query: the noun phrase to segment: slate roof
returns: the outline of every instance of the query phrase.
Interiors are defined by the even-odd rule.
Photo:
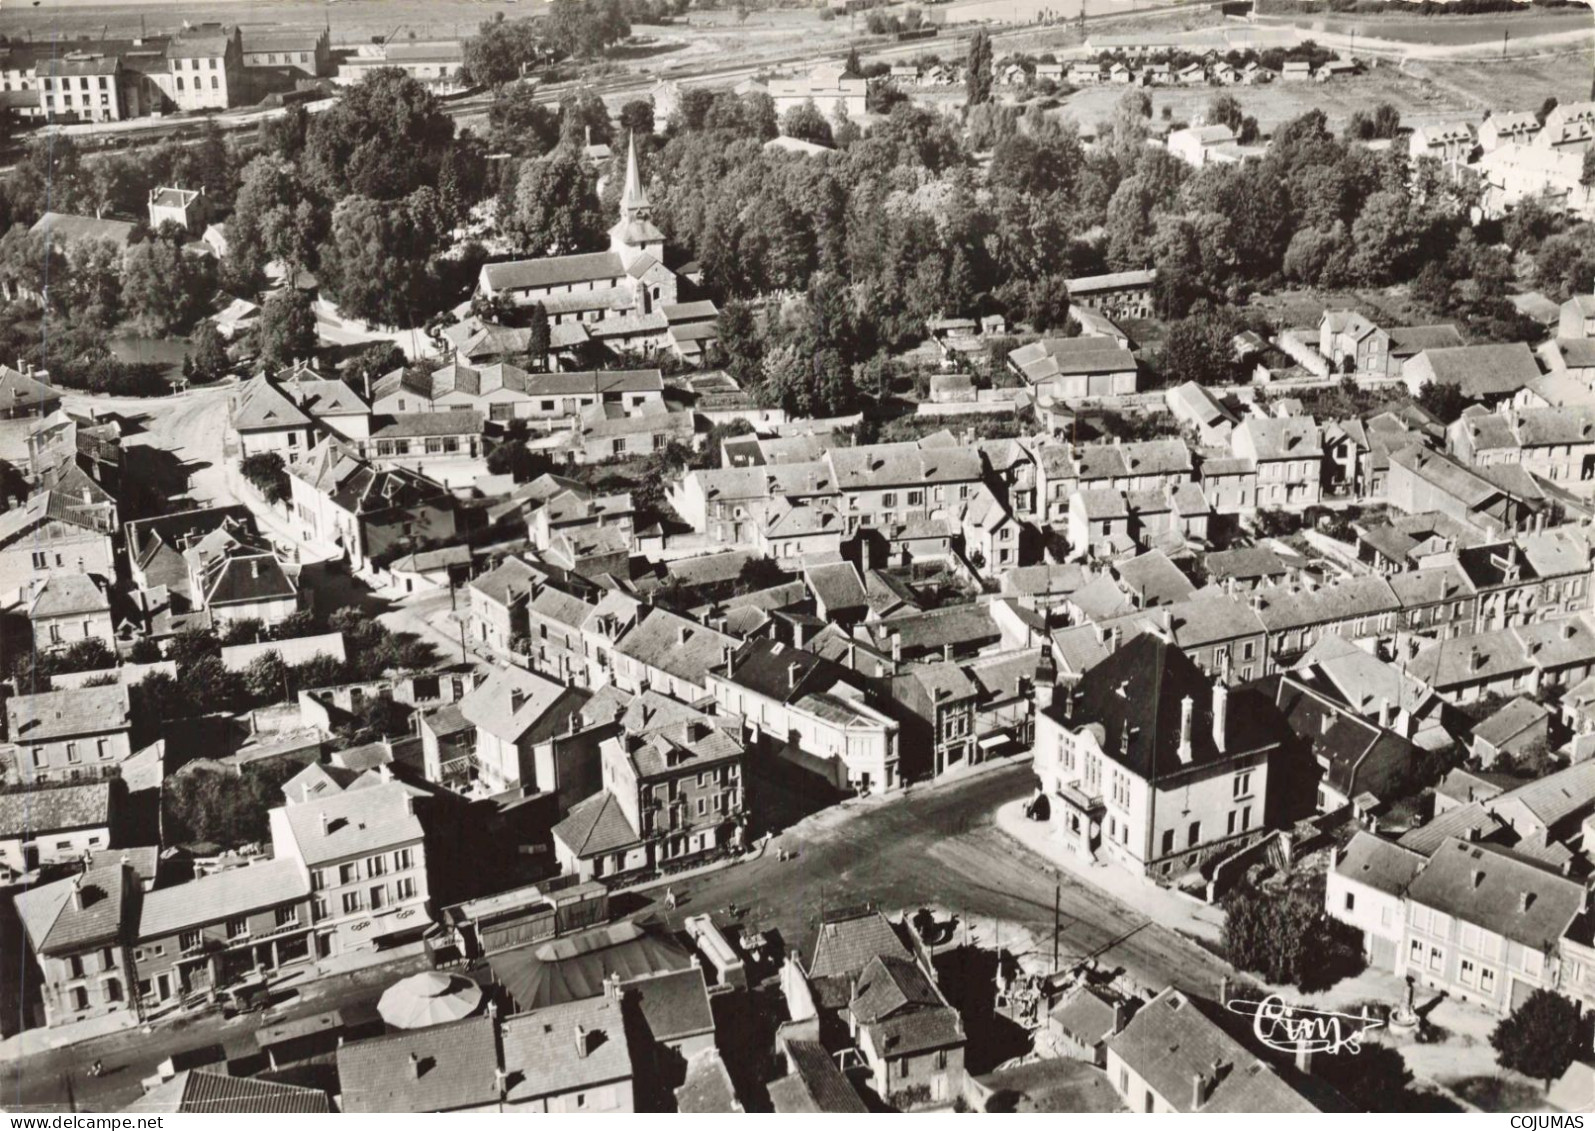
[[[735,1086],[723,1060],[715,1048],[707,1048],[694,1053],[687,1063],[685,1081],[674,1091],[678,1113],[686,1114],[711,1113],[739,1113],[745,1111],[736,1096]]]
[[[543,1007],[505,1021],[502,1027],[503,1063],[508,1079],[507,1100],[516,1103],[557,1095],[631,1078],[634,1070],[620,1002],[608,996],[597,996]],[[579,1026],[586,1033],[587,1055],[579,1055],[576,1033]]]
[[[61,394],[52,386],[42,381],[26,375],[9,366],[0,365],[0,403],[13,408],[39,408],[60,402]]]
[[[127,686],[118,684],[12,696],[6,701],[7,735],[12,742],[22,745],[79,735],[103,734],[127,729],[130,725],[130,704]]]
[[[1145,780],[1176,774],[1188,767],[1178,757],[1183,698],[1190,697],[1193,707],[1191,767],[1222,761],[1241,753],[1274,747],[1284,738],[1284,722],[1265,697],[1246,687],[1229,690],[1226,711],[1226,750],[1219,751],[1213,740],[1213,683],[1178,647],[1148,633],[1134,637],[1083,676],[1076,690],[1079,704],[1073,723],[1061,717],[1059,704],[1053,706],[1054,715],[1071,727],[1083,720],[1103,727],[1103,752]]]
[[[548,714],[567,692],[567,687],[536,673],[513,666],[497,666],[487,679],[467,693],[458,703],[462,715],[480,728],[505,742],[518,743],[539,723],[563,728],[566,718],[548,719]],[[549,737],[540,731],[533,738]]]
[[[0,839],[12,838],[33,839],[46,833],[106,826],[110,823],[112,783],[107,780],[87,783],[0,793]]]
[[[422,840],[423,827],[413,811],[413,792],[398,780],[322,798],[315,802],[286,806],[284,811],[289,828],[307,865],[312,867],[358,855],[366,855]],[[325,813],[328,829],[323,833],[321,817]]]
[[[1542,705],[1520,696],[1506,703],[1501,709],[1474,726],[1472,736],[1475,741],[1483,741],[1494,747],[1500,748],[1530,728],[1550,718],[1550,712]]]
[[[622,990],[628,1002],[634,1005],[653,1042],[660,1045],[714,1032],[715,1024],[702,969],[694,965],[685,969],[652,973],[623,983]]]
[[[130,222],[64,214],[47,210],[30,229],[31,234],[47,233],[53,240],[68,244],[89,240],[109,240],[125,248],[130,242],[135,225]]]
[[[1419,370],[1441,384],[1457,386],[1466,398],[1475,399],[1511,394],[1539,376],[1540,370],[1529,345],[1523,342],[1426,349],[1413,360],[1421,365]]]
[[[543,288],[581,282],[620,279],[627,275],[619,253],[610,251],[484,264],[482,268],[482,280],[495,291]]]
[[[218,1069],[192,1069],[181,1072],[147,1092],[138,1100],[123,1110],[127,1113],[258,1114],[309,1114],[330,1113],[332,1109],[329,1098],[324,1090],[257,1078],[232,1076]]]
[[[266,909],[285,903],[309,898],[309,884],[297,861],[288,856],[216,873],[150,892],[144,895],[137,938],[155,939],[207,924],[223,921],[229,917]]]
[[[1205,1113],[1310,1113],[1318,1110],[1270,1068],[1201,1013],[1186,995],[1172,988],[1164,990],[1143,1007],[1121,1032],[1107,1039],[1108,1047],[1176,1111],[1191,1112],[1194,1078],[1212,1073],[1215,1063],[1221,1067],[1216,1082],[1199,1110]]]
[[[615,647],[615,652],[650,668],[662,671],[691,685],[701,687],[706,684],[709,671],[724,664],[727,654],[740,643],[734,638],[663,609],[655,608],[622,637]]]
[[[962,1044],[965,1038],[960,1014],[947,1004],[934,984],[914,960],[876,956],[865,967],[859,976],[849,1010],[856,1022],[869,1032],[876,1050],[884,1056],[906,1055]]]
[[[768,1090],[774,1111],[778,1113],[832,1113],[861,1114],[869,1110],[847,1078],[836,1065],[827,1049],[817,1040],[787,1039],[781,1042],[791,1069],[790,1075],[769,1083]]]
[[[1238,580],[1253,581],[1281,577],[1288,573],[1288,565],[1275,550],[1267,546],[1256,546],[1209,553],[1203,560],[1203,565],[1210,582],[1221,582],[1233,577]]]
[[[828,615],[834,615],[840,612],[866,609],[868,604],[864,587],[857,570],[851,563],[841,562],[807,567],[804,571],[804,580]]]
[[[640,838],[629,822],[617,798],[607,789],[580,802],[571,808],[566,817],[553,827],[552,834],[570,849],[575,856],[582,859],[623,850],[641,844]]]
[[[239,432],[308,427],[312,422],[311,418],[273,381],[262,375],[250,380],[239,390],[232,416],[232,426]]]
[[[1405,833],[1398,840],[1399,846],[1429,857],[1451,839],[1460,838],[1465,842],[1470,836],[1491,837],[1501,831],[1505,824],[1488,811],[1483,802],[1472,802],[1435,815],[1429,822]]]
[[[86,574],[63,573],[49,575],[33,589],[27,615],[34,620],[108,611],[110,607],[109,599],[97,579]]]
[[[1445,840],[1407,890],[1407,899],[1440,911],[1541,952],[1554,952],[1559,939],[1583,907],[1585,893],[1581,884],[1518,859],[1491,846],[1451,837]]]
[[[490,957],[494,978],[506,989],[517,1008],[530,1009],[604,995],[610,979],[628,980],[658,971],[687,969],[693,962],[674,936],[652,926],[640,926],[636,921],[626,920],[564,936],[535,946],[513,948]]]
[[[813,959],[807,971],[811,979],[838,977],[849,978],[860,975],[872,959],[883,956],[912,961],[914,955],[882,912],[873,910],[825,921],[821,924],[816,938]]]
[[[494,1018],[479,1016],[448,1024],[408,1031],[342,1045],[337,1051],[337,1069],[342,1091],[341,1110],[356,1113],[402,1113],[447,1111],[495,1103],[500,1099],[497,1075],[499,1064]]]
[[[122,933],[122,912],[131,872],[117,859],[89,867],[78,876],[27,889],[14,897],[15,906],[35,951],[45,955],[64,955],[118,940]],[[84,904],[81,910],[74,901],[74,890],[81,890]]]
[[[414,438],[479,434],[483,429],[483,415],[473,410],[449,410],[433,412],[397,413],[372,417],[371,439]]]
[[[1528,782],[1499,795],[1498,802],[1522,804],[1543,826],[1550,827],[1595,805],[1595,761],[1585,760],[1539,779]]]

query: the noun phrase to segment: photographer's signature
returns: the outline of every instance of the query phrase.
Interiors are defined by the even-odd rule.
[[[1382,1021],[1353,1014],[1314,1010],[1287,1004],[1275,994],[1260,1001],[1233,999],[1225,1003],[1229,1011],[1252,1018],[1253,1034],[1265,1047],[1284,1052],[1356,1053],[1361,1051],[1363,1037],[1371,1030],[1382,1026]]]

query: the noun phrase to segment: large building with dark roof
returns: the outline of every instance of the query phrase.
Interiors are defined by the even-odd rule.
[[[1179,648],[1154,634],[1136,636],[1088,671],[1069,695],[1059,694],[1052,707],[1037,713],[1035,768],[1058,838],[1087,859],[1107,858],[1137,873],[1173,879],[1195,869],[1208,854],[1231,851],[1261,835],[1271,817],[1270,764],[1281,752],[1290,732],[1268,697],[1246,687],[1228,688],[1223,676],[1211,680]]]

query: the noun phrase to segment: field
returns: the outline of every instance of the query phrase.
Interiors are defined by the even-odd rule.
[[[1322,31],[1399,43],[1434,46],[1499,45],[1508,30],[1512,44],[1530,38],[1591,30],[1590,12],[1584,10],[1550,11],[1529,8],[1521,12],[1478,15],[1439,15],[1431,17],[1323,14],[1260,17],[1260,22],[1274,24],[1294,24],[1309,34]]]
[[[1336,133],[1357,109],[1365,110],[1385,101],[1396,107],[1405,125],[1419,126],[1459,117],[1479,120],[1488,107],[1534,109],[1550,94],[1566,101],[1584,96],[1589,84],[1589,64],[1581,58],[1560,56],[1499,62],[1427,61],[1400,66],[1381,61],[1366,75],[1325,83],[1286,84],[1278,82],[1259,87],[1151,88],[1154,113],[1160,120],[1163,106],[1171,106],[1173,119],[1190,121],[1221,88],[1236,97],[1245,113],[1255,116],[1264,132],[1311,109],[1322,109]],[[1063,101],[1062,113],[1087,127],[1107,119],[1126,88],[1104,86],[1080,90]]]

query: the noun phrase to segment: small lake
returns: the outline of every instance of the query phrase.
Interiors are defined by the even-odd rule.
[[[113,355],[124,362],[157,365],[162,367],[163,375],[171,382],[181,377],[183,362],[189,348],[187,340],[182,338],[150,338],[125,336],[109,339],[106,344]]]

